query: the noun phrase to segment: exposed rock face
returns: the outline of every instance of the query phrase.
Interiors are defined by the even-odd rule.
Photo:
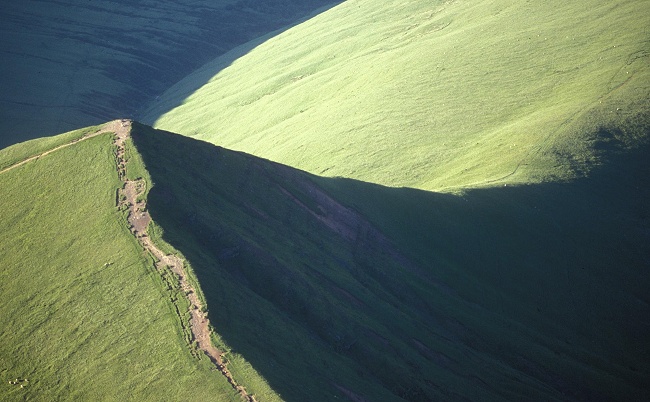
[[[54,134],[84,126],[97,124],[121,116],[133,116],[148,100],[152,100],[172,84],[202,64],[252,39],[291,24],[319,7],[332,2],[327,0],[277,0],[269,2],[256,2],[248,0],[173,0],[149,1],[103,0],[91,1],[63,0],[55,2],[36,1],[6,2],[0,9],[0,24],[3,28],[0,39],[0,86],[3,90],[0,96],[0,148],[29,139]]]

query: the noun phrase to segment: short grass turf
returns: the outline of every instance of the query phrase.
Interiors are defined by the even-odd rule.
[[[0,313],[0,400],[154,400],[239,400],[220,373],[212,371],[208,359],[194,359],[181,332],[179,322],[159,275],[127,229],[124,216],[115,206],[118,183],[111,134],[104,134],[60,150],[0,175],[0,250],[0,290],[3,300]],[[61,138],[30,143],[28,147],[42,151],[48,145],[69,139],[69,135]],[[0,161],[11,160],[18,151],[10,149],[0,152]],[[9,384],[16,379],[22,380],[18,385]]]
[[[264,42],[230,64],[229,57],[214,60],[167,91],[141,116],[143,121],[162,128],[281,162],[319,175],[346,177],[390,186],[449,191],[498,184],[563,180],[579,176],[599,162],[593,151],[591,135],[601,126],[612,126],[637,115],[648,113],[650,92],[649,41],[647,25],[650,3],[642,0],[514,2],[505,0],[461,1],[404,1],[350,0]]]

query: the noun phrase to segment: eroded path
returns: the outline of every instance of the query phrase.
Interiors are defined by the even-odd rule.
[[[0,170],[1,174],[57,151],[88,139],[107,133],[114,133],[115,137],[117,170],[119,178],[123,185],[118,194],[118,206],[128,208],[128,222],[131,231],[142,247],[156,259],[156,267],[159,271],[167,267],[176,275],[181,289],[186,296],[190,304],[190,320],[189,325],[192,338],[191,342],[196,341],[199,350],[203,351],[231,385],[245,401],[256,402],[255,397],[247,393],[244,387],[237,384],[222,358],[222,353],[211,344],[209,321],[202,309],[202,304],[193,287],[187,278],[182,259],[174,255],[167,255],[151,241],[146,232],[151,219],[146,209],[146,199],[138,198],[146,193],[146,182],[142,180],[129,180],[126,175],[125,142],[130,137],[131,127],[131,120],[122,119],[108,122],[96,131],[41,153],[32,156]]]
[[[118,198],[119,205],[128,208],[128,221],[131,231],[143,248],[151,254],[156,260],[156,269],[161,270],[167,267],[175,274],[178,279],[180,287],[190,303],[190,330],[193,337],[192,341],[196,341],[198,348],[206,354],[216,367],[226,378],[233,388],[239,393],[243,400],[255,402],[254,396],[248,394],[243,386],[238,385],[223,361],[221,352],[211,344],[209,321],[202,309],[202,304],[192,285],[188,280],[182,259],[174,255],[166,254],[152,242],[146,232],[151,218],[146,208],[146,201],[139,197],[146,192],[146,184],[144,180],[129,180],[126,175],[125,147],[124,143],[131,133],[131,120],[118,120],[110,123],[111,127],[110,131],[115,132],[115,144],[117,148],[117,169],[120,180],[124,183]]]

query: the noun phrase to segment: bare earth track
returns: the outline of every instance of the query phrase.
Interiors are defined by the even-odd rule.
[[[116,121],[114,121],[106,124],[96,132],[85,135],[70,142],[56,147],[49,150],[36,155],[30,157],[0,170],[0,174],[1,174],[30,162],[38,159],[54,152],[67,147],[73,145],[77,143],[97,136],[109,132],[113,132],[116,125]]]
[[[125,205],[128,209],[128,220],[131,231],[143,248],[151,254],[157,261],[156,268],[160,270],[167,266],[177,277],[181,288],[190,303],[190,328],[193,339],[201,350],[206,354],[216,367],[226,378],[233,388],[239,393],[243,400],[255,402],[254,396],[248,394],[243,386],[238,385],[223,361],[221,352],[211,344],[210,335],[209,321],[202,309],[202,305],[193,287],[188,280],[184,268],[183,260],[175,255],[166,254],[155,245],[148,236],[146,231],[151,218],[146,209],[146,200],[137,198],[146,191],[146,183],[142,180],[127,180],[126,173],[125,148],[124,143],[131,133],[131,121],[123,119],[107,123],[112,126],[110,131],[115,133],[115,144],[117,148],[117,168],[119,177],[124,185],[118,198],[120,205]]]
[[[137,198],[145,193],[147,183],[143,180],[128,180],[126,175],[127,163],[125,159],[125,140],[130,137],[131,127],[131,120],[122,119],[108,122],[95,132],[49,150],[33,156],[0,170],[1,174],[64,148],[85,140],[107,133],[115,133],[115,140],[118,176],[123,185],[118,194],[118,207],[126,207],[128,211],[128,221],[131,231],[142,247],[156,259],[156,267],[159,271],[167,266],[175,274],[178,279],[180,287],[190,303],[190,331],[200,350],[204,352],[216,367],[245,401],[256,402],[255,397],[247,393],[244,387],[237,384],[222,358],[222,353],[211,344],[209,322],[194,288],[188,280],[182,259],[174,255],[167,255],[153,243],[146,233],[151,218],[146,209],[146,200]]]

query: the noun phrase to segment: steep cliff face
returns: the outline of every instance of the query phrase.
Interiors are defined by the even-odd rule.
[[[93,1],[64,0],[56,2],[42,1],[5,2],[0,8],[0,24],[2,28],[0,39],[0,87],[4,89],[0,99],[0,148],[28,139],[54,134],[120,117],[133,115],[145,102],[153,99],[164,90],[203,63],[245,42],[293,23],[317,9],[332,2],[328,0],[279,0],[261,3],[247,0],[148,1],[103,0]]]

